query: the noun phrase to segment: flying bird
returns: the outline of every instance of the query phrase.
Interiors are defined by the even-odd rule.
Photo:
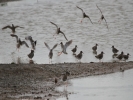
[[[93,23],[88,15],[85,15],[87,14],[83,11],[84,10],[79,7],[77,5],[76,7],[81,10],[83,14],[83,19],[82,17],[81,24],[84,18],[89,18],[90,21],[93,25]]]
[[[63,34],[63,35],[67,41],[68,41],[67,37],[65,35],[55,23],[51,22],[50,23],[56,26],[57,30],[56,31],[56,35],[60,34],[59,33]]]
[[[11,36],[16,38],[16,41],[17,45],[16,46],[19,51],[20,45],[21,47],[24,43],[26,47],[29,48],[28,44],[24,41],[21,41],[20,37],[19,39],[17,35],[13,34],[11,34]]]
[[[35,50],[35,47],[37,43],[37,39],[36,41],[33,40],[31,36],[27,36],[26,38],[25,36],[25,39],[30,41],[31,45],[33,50]]]
[[[62,41],[60,44],[61,44],[62,51],[58,53],[58,57],[59,56],[63,53],[62,52],[65,54],[67,54],[66,50],[68,46],[72,43],[72,40],[69,41],[65,43],[67,44],[63,45]]]
[[[16,31],[14,30],[17,28],[23,28],[25,27],[15,26],[12,24],[12,26],[8,25],[2,28],[2,30],[7,29],[7,28],[11,29],[13,34],[15,34]]]
[[[96,3],[97,8],[99,9],[101,13],[101,17],[98,22],[102,23],[100,22],[104,19],[106,23],[106,25],[108,29],[109,30],[107,22],[101,10],[97,5]]]
[[[56,48],[58,44],[55,44],[51,50],[47,43],[44,42],[45,46],[49,49],[50,53],[49,51],[49,64],[50,62],[52,63],[53,52],[53,48],[54,50]],[[51,61],[50,60],[51,58]]]

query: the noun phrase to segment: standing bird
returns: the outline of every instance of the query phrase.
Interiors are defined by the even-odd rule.
[[[93,49],[91,50],[96,51],[97,49],[98,44],[97,44],[91,48]]]
[[[63,45],[62,41],[60,44],[61,44],[62,51],[58,53],[58,57],[59,56],[63,53],[62,52],[65,54],[69,54],[66,52],[67,47],[72,43],[72,40],[69,41],[65,43],[67,44]]]
[[[32,49],[35,50],[35,47],[37,43],[37,39],[36,41],[33,40],[31,36],[27,36],[26,38],[25,36],[25,39],[30,41],[31,43]]]
[[[66,71],[66,73],[65,74],[61,74],[63,75],[62,80],[65,81],[66,81],[66,88],[67,86],[67,76],[71,75],[70,74],[70,73]]]
[[[84,11],[82,10],[84,9],[79,8],[81,7],[75,6],[82,11],[83,15],[83,19],[81,20],[81,24],[84,18],[89,18],[90,21],[93,25],[93,23],[88,15],[86,15]]]
[[[100,63],[101,61],[101,60],[103,57],[104,52],[102,51],[99,55],[95,56],[98,60],[99,58]]]
[[[50,53],[49,51],[49,64],[50,62],[52,63],[53,52],[53,48],[54,50],[56,48],[58,44],[55,44],[51,50],[47,43],[44,42],[45,46],[49,49]],[[51,61],[50,60],[51,58]]]
[[[77,55],[75,57],[80,61],[82,57],[82,53],[84,52],[80,51],[81,52]]]
[[[126,60],[124,61],[128,60],[130,54],[128,52],[127,55],[123,55],[123,58]]]
[[[68,41],[68,40],[65,35],[55,23],[51,22],[50,23],[56,26],[57,30],[56,31],[56,35],[59,35],[57,34],[62,33],[67,41]],[[53,34],[53,36],[54,36],[54,35]]]
[[[121,52],[121,54],[120,54],[115,58],[118,58],[120,61],[123,57],[123,54],[125,53]]]
[[[103,14],[102,13],[101,9],[96,5],[98,9],[99,9],[101,13],[101,17],[98,22],[102,23],[100,22],[104,19],[106,23],[106,25],[108,29],[109,30],[107,22]]]
[[[26,47],[29,48],[28,44],[24,41],[21,41],[20,37],[19,39],[17,35],[11,34],[11,36],[16,38],[17,45],[16,46],[19,52],[20,45],[21,47],[24,43]]]
[[[34,50],[32,50],[30,51],[32,52],[27,55],[30,59],[31,61],[34,56]]]
[[[13,34],[15,34],[16,31],[14,30],[19,27],[19,28],[23,28],[25,27],[15,26],[12,24],[12,26],[8,25],[2,28],[2,30],[7,29],[7,28],[11,29]]]
[[[117,50],[113,45],[112,47],[112,51],[115,55],[119,50]]]
[[[77,45],[74,46],[76,47],[71,50],[73,53],[74,56],[75,54],[75,53],[77,50]]]

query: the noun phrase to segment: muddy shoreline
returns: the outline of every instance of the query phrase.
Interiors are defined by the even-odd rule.
[[[68,76],[68,79],[70,79],[82,77],[107,74],[127,70],[133,68],[133,62],[118,62],[114,63],[110,62],[107,62],[103,63],[75,63],[55,64],[0,64],[0,99],[9,100],[17,98],[30,98],[31,100],[36,98],[38,97],[42,97],[39,99],[45,99],[56,98],[64,94],[60,92],[55,90],[56,87],[64,84],[61,79],[62,77],[62,73],[64,73],[66,71],[70,72],[70,76]],[[54,82],[55,77],[58,78],[58,82],[56,85]]]

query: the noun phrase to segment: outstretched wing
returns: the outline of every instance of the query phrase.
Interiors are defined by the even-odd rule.
[[[84,13],[83,9],[79,8],[81,7],[75,6],[83,12],[81,13]]]
[[[24,41],[22,41],[22,45],[25,44],[25,46],[29,48],[28,44]]]
[[[67,42],[66,41],[65,48],[67,48],[72,42],[72,40],[71,40]]]
[[[58,27],[55,23],[51,22],[50,23],[54,25],[58,28]]]
[[[25,27],[15,26],[15,28],[19,28],[17,27],[21,28],[23,28]]]
[[[50,48],[47,43],[44,42],[45,46],[50,50]]]
[[[104,19],[106,23],[106,25],[108,29],[109,30],[107,22],[104,16]]]
[[[96,3],[97,8],[100,10],[100,11],[102,15],[102,11],[101,10],[97,5]]]
[[[88,15],[86,15],[87,19],[88,17],[90,21],[93,25],[93,23]]]
[[[61,30],[60,33],[62,33],[67,41],[68,41],[68,40],[65,35]]]
[[[52,49],[52,50],[56,48],[58,44],[55,44]]]
[[[13,37],[15,37],[17,42],[19,41],[18,36],[13,34],[10,35]]]
[[[1,29],[3,30],[8,28],[12,29],[13,28],[9,25],[6,26]]]

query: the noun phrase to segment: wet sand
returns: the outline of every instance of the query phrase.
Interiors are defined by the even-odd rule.
[[[64,84],[61,79],[62,77],[62,73],[64,73],[66,71],[70,72],[70,76],[68,76],[68,79],[83,77],[98,75],[107,74],[122,71],[133,68],[133,62],[123,62],[117,63],[119,62],[114,63],[110,62],[107,62],[103,63],[75,63],[55,64],[1,64],[0,67],[0,98],[10,100],[16,98],[24,98],[28,99],[30,98],[31,100],[36,98],[39,99],[47,99],[53,97],[51,98],[56,98],[61,96],[64,93],[55,90],[56,87]],[[54,82],[55,77],[58,78],[58,82],[56,85]]]

